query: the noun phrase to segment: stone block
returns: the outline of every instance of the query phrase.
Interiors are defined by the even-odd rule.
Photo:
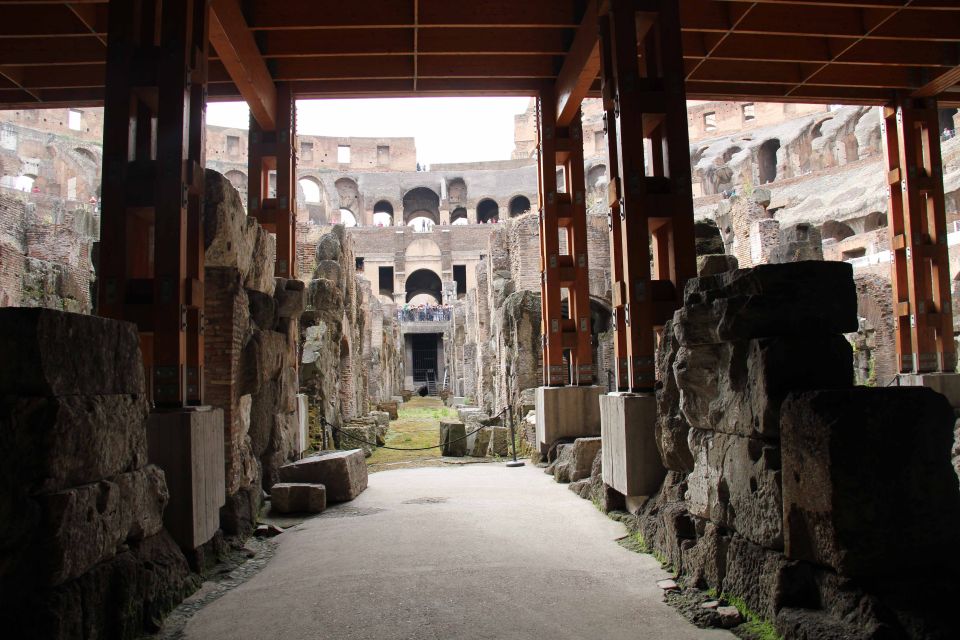
[[[685,346],[780,336],[805,336],[853,332],[858,329],[856,292],[851,265],[841,262],[819,262],[810,261],[762,266],[688,280],[684,294],[684,306],[674,314],[675,331],[680,344]]]
[[[92,482],[142,467],[147,461],[146,423],[148,406],[144,395],[97,395],[91,396],[33,397],[0,397],[0,477],[5,478],[10,487],[18,487],[25,493],[56,491]]]
[[[39,551],[35,570],[46,577],[47,584],[54,586],[81,575],[96,564],[113,556],[121,544],[158,534],[163,527],[163,512],[169,498],[163,472],[151,465],[142,469],[118,475],[106,480],[36,497],[41,513],[41,528],[35,540]]]
[[[467,455],[471,457],[486,457],[489,450],[493,427],[484,427],[477,430],[473,437],[468,439],[469,445],[467,451]]]
[[[312,456],[281,466],[279,470],[280,482],[297,483],[322,484],[326,487],[327,500],[334,503],[352,500],[366,489],[368,481],[368,472],[363,453],[359,448],[348,451],[340,451]]]
[[[653,394],[608,394],[600,397],[599,402],[602,418],[602,475],[604,483],[625,496],[649,496],[654,494],[662,483],[666,472],[661,461],[655,437],[656,419],[656,401]]]
[[[736,270],[740,267],[735,256],[718,253],[716,254],[698,255],[697,260],[697,273],[698,277],[705,277]],[[723,247],[721,243],[721,252]]]
[[[384,427],[388,427],[391,419],[389,412],[379,411],[371,411],[369,415],[375,422],[379,426]]]
[[[789,563],[782,553],[763,548],[735,534],[730,540],[726,556],[727,560],[722,592],[735,595],[743,600],[749,608],[769,620],[774,620],[785,595],[793,589],[789,582]]]
[[[593,462],[600,450],[602,439],[598,437],[591,438],[578,438],[571,444],[564,448],[562,452],[558,457],[554,467],[554,477],[557,482],[565,483],[578,481],[590,477]]]
[[[924,374],[900,374],[899,381],[899,386],[910,386],[927,387],[943,395],[954,409],[960,409],[960,374],[954,373],[926,373]]]
[[[145,393],[144,373],[137,329],[135,324],[97,317],[37,308],[0,308],[0,352],[3,356],[4,366],[0,368],[0,396],[86,396],[128,394],[141,395]]]
[[[568,438],[599,436],[601,423],[599,399],[605,391],[599,386],[568,386],[566,387],[538,387],[536,391],[537,441],[541,454],[545,455],[557,440]]]
[[[691,427],[745,436],[774,439],[779,435],[780,405],[790,391],[811,389],[850,388],[853,384],[852,350],[847,340],[839,335],[827,336],[796,336],[715,344],[682,346],[678,349],[673,369],[679,392],[679,407],[684,419]]]
[[[276,237],[258,225],[255,230],[256,234],[250,268],[244,279],[244,288],[263,292],[269,295],[273,295],[275,285],[274,274],[276,259]]]
[[[247,292],[250,317],[254,324],[261,330],[272,330],[276,327],[279,317],[277,311],[277,304],[274,296],[259,291],[251,290]]]
[[[382,402],[377,404],[377,410],[379,411],[386,412],[389,416],[390,420],[397,420],[399,416],[398,415],[398,404],[395,402]]]
[[[370,457],[376,448],[377,438],[377,427],[375,423],[368,423],[356,421],[350,421],[341,426],[337,432],[337,436],[339,444],[338,448],[344,450],[350,450],[358,448],[363,451],[364,457]]]
[[[326,487],[321,484],[295,483],[277,483],[272,486],[270,491],[272,509],[279,513],[320,513],[326,509]]]
[[[823,260],[822,235],[815,225],[807,223],[803,223],[781,228],[779,235],[779,245],[771,251],[770,263],[780,263],[795,262],[807,260]]]
[[[317,244],[316,254],[316,258],[319,263],[327,260],[339,263],[342,255],[342,245],[340,240],[334,233],[327,233],[322,236]]]
[[[150,413],[147,426],[149,460],[163,469],[170,495],[170,501],[164,513],[164,525],[181,547],[189,550],[196,549],[210,540],[219,529],[219,510],[225,503],[225,466],[223,410],[200,406],[194,410],[184,410]]]
[[[722,527],[735,530],[754,543],[769,549],[783,549],[783,514],[780,448],[762,439],[691,429],[689,437],[695,463],[693,472],[688,476],[686,498],[690,512],[696,516],[713,522]]]
[[[864,580],[905,577],[929,571],[932,561],[940,573],[957,572],[957,555],[942,552],[960,546],[960,491],[950,456],[955,421],[954,413],[945,397],[924,387],[874,388],[858,387],[850,390],[812,391],[789,395],[782,408],[785,550],[788,557],[831,568],[843,576]]]
[[[720,254],[724,252],[724,246],[722,237],[716,222],[709,219],[701,219],[694,222],[694,232],[697,257],[712,254]]]
[[[719,592],[722,588],[723,580],[726,574],[727,553],[731,537],[716,525],[710,522],[705,522],[702,536],[697,538],[695,545],[681,548],[682,568],[688,579],[688,584],[703,589],[712,588]]]
[[[441,456],[463,457],[466,453],[467,449],[466,434],[466,428],[464,424],[459,422],[440,421],[440,434]]]
[[[693,458],[688,445],[689,425],[680,410],[680,392],[677,381],[674,366],[680,346],[675,333],[672,320],[667,320],[664,326],[661,343],[656,352],[657,377],[661,383],[656,390],[657,418],[655,437],[663,466],[672,471],[688,473],[693,470]]]
[[[274,297],[276,304],[278,317],[283,318],[299,318],[305,309],[306,297],[304,290],[295,290],[286,288],[286,282],[284,282],[284,288],[278,287],[275,288]]]
[[[211,267],[234,267],[245,277],[249,274],[257,239],[257,230],[259,226],[256,220],[247,216],[238,192],[226,177],[208,168],[205,172],[205,184],[203,220],[204,231],[205,265]]]
[[[512,455],[512,447],[510,439],[510,428],[501,426],[490,426],[490,438],[488,450],[488,455],[493,456],[506,457]]]
[[[325,279],[335,283],[340,283],[342,279],[342,270],[339,262],[332,260],[323,260],[318,262],[314,272],[314,279]]]

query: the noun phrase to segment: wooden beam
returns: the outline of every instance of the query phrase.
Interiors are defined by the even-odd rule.
[[[104,46],[106,45],[106,38],[98,27],[98,14],[96,5],[92,3],[73,2],[66,5],[69,10],[75,15]]]
[[[249,106],[251,113],[264,130],[272,130],[276,128],[277,108],[277,94],[275,85],[241,10],[237,0],[213,0],[210,6],[210,40],[220,59],[240,93]]]
[[[912,96],[916,98],[923,97],[933,97],[943,93],[952,87],[960,83],[960,66],[958,66],[940,75],[913,92]]]
[[[573,44],[565,58],[553,92],[557,100],[557,126],[568,127],[579,112],[581,104],[600,70],[600,52],[598,36],[598,21],[599,15],[598,0],[590,0],[586,8],[583,19],[577,31]]]

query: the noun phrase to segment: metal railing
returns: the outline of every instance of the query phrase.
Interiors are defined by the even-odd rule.
[[[406,308],[397,309],[397,319],[401,322],[449,322],[452,318],[453,308],[446,305],[423,305]]]

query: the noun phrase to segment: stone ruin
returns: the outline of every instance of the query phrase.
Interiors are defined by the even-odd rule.
[[[927,388],[855,388],[851,348],[843,334],[857,329],[857,294],[850,266],[842,263],[802,262],[726,272],[689,281],[682,307],[665,327],[657,361],[658,374],[656,440],[665,474],[661,488],[636,510],[632,525],[688,586],[739,597],[787,638],[951,638],[953,577],[960,563],[960,489],[950,459],[955,417],[947,399]],[[602,485],[599,455],[595,458],[591,478],[573,483],[572,490],[608,508],[618,508]]]

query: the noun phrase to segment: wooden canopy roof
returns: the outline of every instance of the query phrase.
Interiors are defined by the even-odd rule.
[[[597,91],[596,3],[603,0],[350,0],[212,0],[210,100],[246,99],[253,102],[271,80],[291,82],[294,92],[301,98],[433,95],[529,95],[550,84],[580,88],[580,94]],[[960,105],[960,2],[953,0],[680,0],[688,98],[880,104],[896,95],[939,96],[943,105]],[[108,16],[107,0],[0,0],[0,108],[101,104],[103,96]]]

